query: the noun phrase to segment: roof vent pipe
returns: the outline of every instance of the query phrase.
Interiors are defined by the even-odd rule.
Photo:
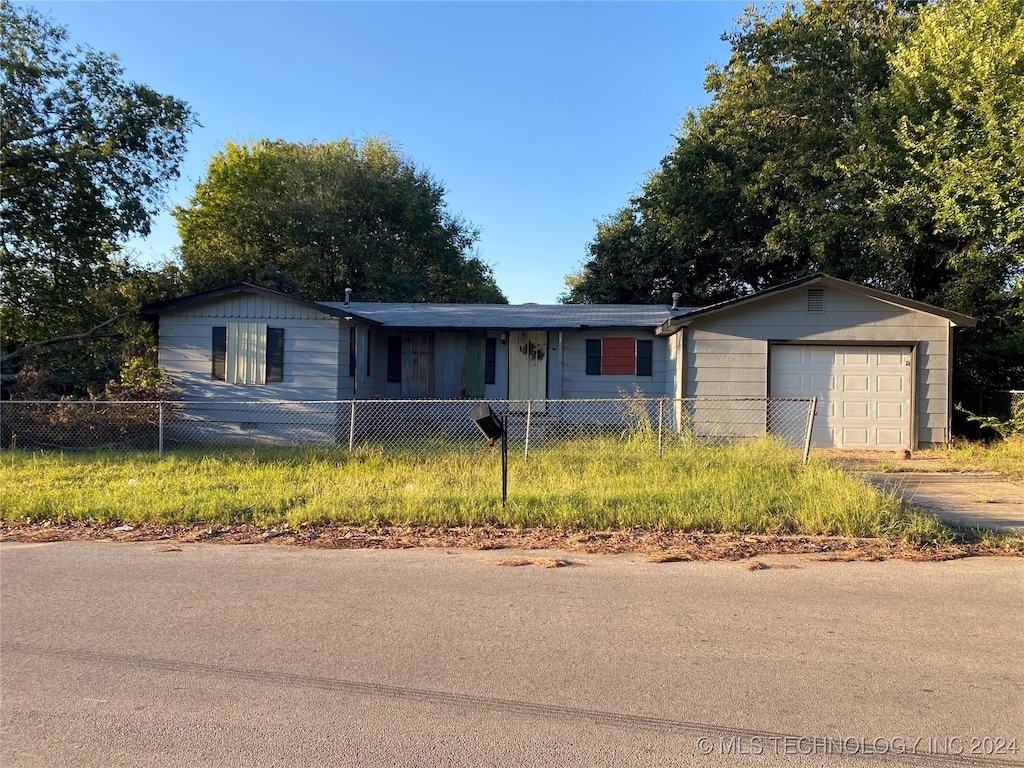
[[[678,303],[681,297],[681,293],[677,292],[672,292],[672,302],[671,311],[678,311],[679,309]]]
[[[351,288],[345,288],[345,299],[344,303],[347,307],[351,302],[352,290]]]

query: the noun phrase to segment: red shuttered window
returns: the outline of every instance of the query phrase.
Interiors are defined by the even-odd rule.
[[[636,340],[629,338],[604,338],[603,342],[601,375],[615,375],[619,374],[634,375],[636,371]]]

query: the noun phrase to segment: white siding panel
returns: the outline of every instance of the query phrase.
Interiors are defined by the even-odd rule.
[[[251,294],[239,294],[218,300],[176,308],[162,315],[161,322],[168,318],[226,318],[272,320],[292,319],[297,320],[333,320],[331,316],[295,302],[276,297],[268,297]]]
[[[336,319],[275,298],[239,296],[230,301],[214,302],[161,315],[159,329],[159,362],[179,388],[184,399],[210,398],[249,400],[287,399],[298,400],[332,400],[338,398],[338,353],[339,323]],[[267,313],[257,322],[284,329],[284,381],[252,386],[211,380],[212,358],[212,327],[227,326],[229,322],[253,322],[258,320],[246,316],[257,311]],[[297,307],[305,317],[286,318],[287,309]]]

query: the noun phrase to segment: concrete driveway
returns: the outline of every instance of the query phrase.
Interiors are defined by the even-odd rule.
[[[887,491],[896,493],[909,502],[924,508],[945,520],[963,526],[1024,533],[1024,486],[1009,481],[994,473],[884,472],[868,471],[860,473],[873,484]]]

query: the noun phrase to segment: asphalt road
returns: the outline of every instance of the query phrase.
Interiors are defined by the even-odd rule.
[[[939,563],[814,561],[793,556],[763,558],[772,568],[752,572],[739,563],[648,563],[635,556],[565,556],[577,565],[555,569],[497,565],[518,553],[455,550],[315,551],[272,546],[183,545],[176,552],[154,543],[0,544],[0,764],[4,766],[673,766],[1024,765],[1024,666],[1021,662],[1024,596],[1024,559],[985,558]]]

